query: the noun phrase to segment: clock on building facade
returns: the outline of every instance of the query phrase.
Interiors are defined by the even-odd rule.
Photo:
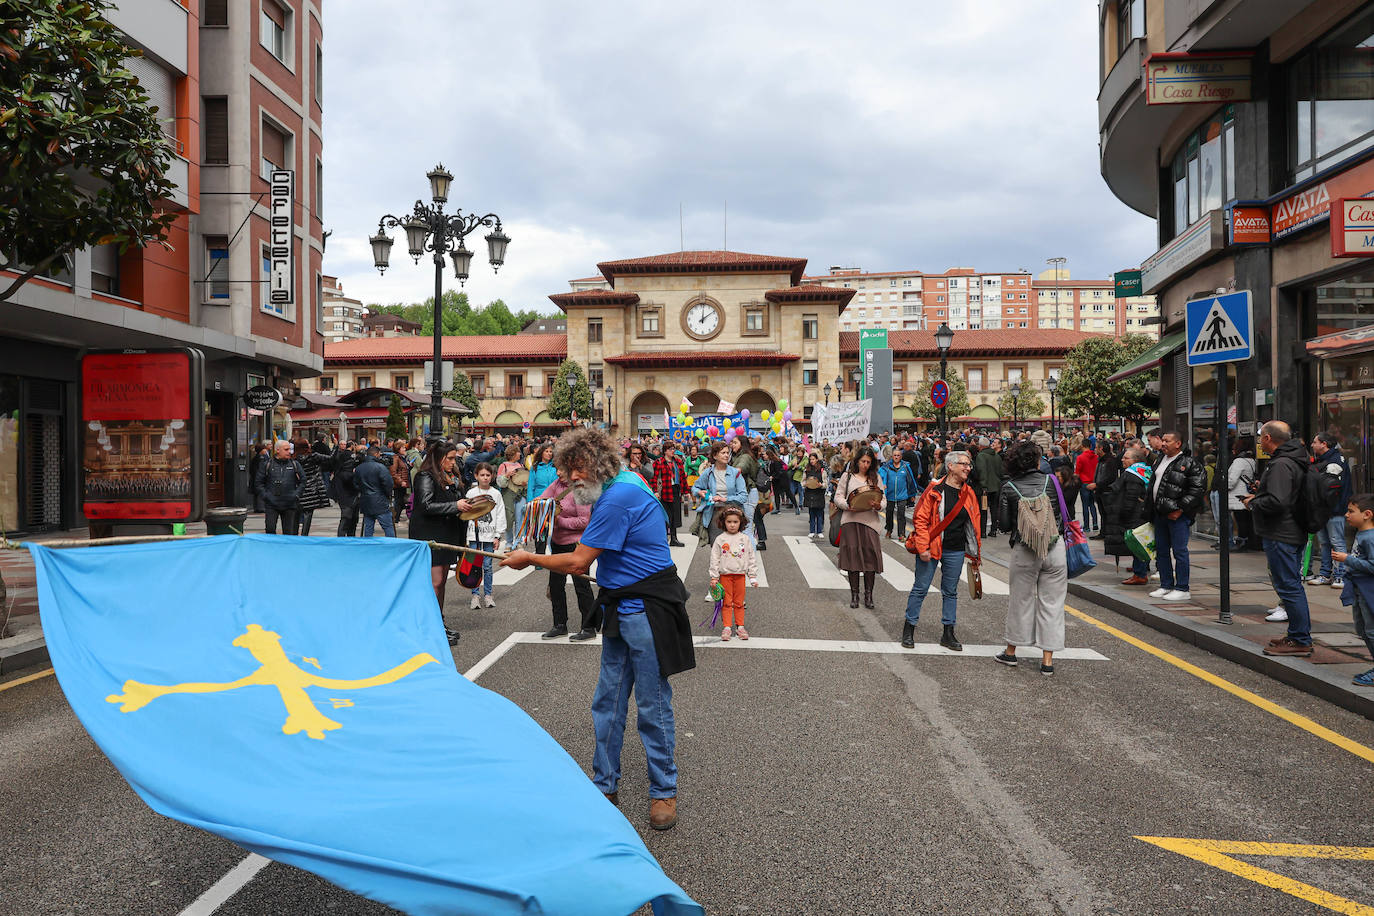
[[[687,304],[682,314],[682,325],[685,332],[695,339],[703,341],[713,338],[721,331],[723,324],[723,311],[720,305],[713,300],[702,298]]]

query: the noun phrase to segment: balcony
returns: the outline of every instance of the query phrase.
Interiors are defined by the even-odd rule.
[[[542,399],[548,396],[550,390],[541,386],[492,386],[488,385],[480,390],[474,390],[474,394],[479,400],[486,399]]]

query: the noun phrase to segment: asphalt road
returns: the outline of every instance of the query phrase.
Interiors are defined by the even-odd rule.
[[[784,648],[703,646],[696,670],[674,678],[680,776],[680,824],[666,834],[649,831],[643,753],[629,723],[621,806],[669,875],[713,914],[1064,913],[1328,913],[1334,910],[1283,891],[1303,885],[1374,908],[1374,859],[1275,856],[1259,846],[1230,858],[1291,880],[1251,880],[1136,837],[1374,847],[1374,763],[1082,620],[1069,618],[1068,645],[1097,652],[1101,660],[1059,660],[1054,677],[1043,677],[1034,663],[1003,669],[973,647],[1000,643],[1007,597],[991,593],[980,602],[961,599],[959,634],[970,650],[960,655]],[[87,737],[51,676],[5,687],[35,669],[0,681],[0,834],[3,844],[0,914],[180,914],[245,857],[241,848],[149,812]],[[848,609],[848,591],[811,587],[826,570],[805,547],[799,563],[783,536],[805,534],[805,517],[773,515],[764,563],[769,586],[749,592],[748,626],[752,636],[891,644],[899,636],[906,595],[880,577],[876,611]],[[590,699],[597,673],[598,648],[558,642],[515,645],[479,677],[479,683],[518,702],[585,766],[591,757]],[[1374,749],[1373,723],[1089,605],[1078,609],[1359,744]],[[271,914],[379,914],[393,911],[275,862],[209,912],[231,916]],[[446,615],[464,634],[453,656],[465,671],[515,631],[541,631],[550,624],[543,573],[498,588],[496,609],[470,612],[464,592],[450,593]],[[938,595],[927,598],[917,641],[934,644],[939,634]],[[685,581],[698,599],[706,588],[706,555],[695,552]],[[890,568],[911,565],[898,543],[885,543]],[[695,598],[688,611],[704,619],[710,606]]]

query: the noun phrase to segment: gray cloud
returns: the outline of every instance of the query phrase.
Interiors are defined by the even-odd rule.
[[[720,248],[724,202],[728,200],[730,248],[808,258],[812,272],[838,262],[876,270],[973,266],[989,270],[1040,269],[1048,256],[1065,255],[1076,277],[1103,277],[1153,251],[1153,223],[1114,200],[1098,175],[1095,95],[1098,87],[1096,7],[1049,0],[1004,0],[1001,4],[775,2],[737,7],[638,2],[484,4],[404,0],[379,19],[375,2],[336,0],[326,8],[326,225],[334,230],[326,268],[365,301],[418,300],[432,292],[432,266],[411,266],[402,250],[385,278],[376,277],[365,242],[380,216],[428,195],[423,173],[440,159],[455,172],[453,204],[501,214],[513,239],[502,273],[476,266],[467,290],[479,302],[500,296],[514,307],[552,308],[544,296],[566,289],[566,279],[593,274],[596,261],[677,250],[680,202],[687,248]]]

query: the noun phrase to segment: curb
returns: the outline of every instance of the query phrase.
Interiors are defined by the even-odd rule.
[[[1260,646],[1218,629],[1219,626],[1171,613],[1121,594],[1113,589],[1069,581],[1069,593],[1206,651],[1370,719],[1374,721],[1374,693],[1360,693],[1352,689],[1345,676],[1326,672],[1308,662],[1264,655]],[[985,558],[1006,567],[1006,563],[985,554]]]
[[[0,675],[8,674],[21,669],[49,663],[50,659],[44,638],[38,637],[8,647],[0,648]]]

